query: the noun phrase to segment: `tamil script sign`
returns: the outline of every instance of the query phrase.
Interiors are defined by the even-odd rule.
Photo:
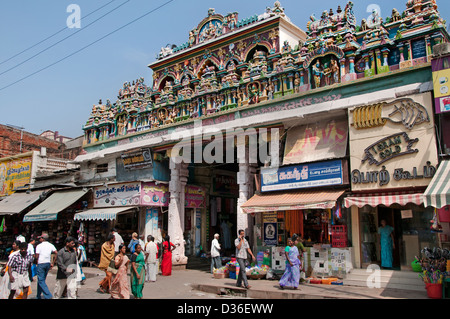
[[[337,185],[341,185],[344,184],[344,169],[341,160],[334,160],[336,161],[313,163],[288,167],[261,169],[261,192],[287,190],[317,187]]]

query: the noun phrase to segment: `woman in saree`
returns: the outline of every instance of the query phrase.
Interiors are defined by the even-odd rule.
[[[101,250],[101,255],[100,262],[98,266],[99,269],[105,271],[106,276],[99,284],[99,292],[105,293],[109,293],[110,289],[111,282],[112,276],[112,272],[108,271],[108,268],[112,259],[113,259],[115,254],[114,243],[115,238],[113,234],[109,234],[106,242],[102,245]]]
[[[170,242],[170,238],[167,234],[163,243],[163,253],[161,265],[161,271],[163,276],[170,276],[172,271],[172,251],[177,247],[172,243]]]
[[[280,288],[283,289],[286,287],[292,287],[293,289],[297,289],[299,284],[300,278],[300,264],[301,266],[300,255],[298,249],[296,246],[297,239],[296,237],[293,241],[290,237],[288,240],[288,245],[285,250],[286,260],[286,268],[284,273],[282,277],[279,282]]]
[[[119,252],[115,259],[115,264],[117,271],[118,269],[116,276],[115,274],[111,283],[111,290],[110,288],[111,295],[111,299],[130,299],[130,291],[127,273],[129,261],[130,261],[126,253],[126,246],[123,244],[119,246]]]
[[[393,249],[395,248],[394,239],[394,233],[393,235],[394,227],[387,225],[385,219],[381,220],[381,221],[381,227],[377,230],[380,236],[381,254],[381,267],[389,269],[393,267]]]
[[[140,244],[136,244],[135,248],[135,252],[131,255],[131,291],[136,299],[142,299],[143,295],[142,293],[144,285],[145,279],[145,257]]]

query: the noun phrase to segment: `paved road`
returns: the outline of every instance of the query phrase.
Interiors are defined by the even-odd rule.
[[[156,283],[146,283],[143,292],[144,299],[184,299],[188,300],[201,299],[214,299],[219,300],[244,299],[360,299],[427,299],[427,291],[409,291],[394,289],[371,289],[363,287],[320,285],[304,284],[300,286],[298,290],[280,290],[277,281],[263,280],[251,280],[252,289],[248,290],[235,288],[235,280],[227,278],[223,279],[215,279],[207,272],[199,270],[178,270],[172,272],[172,276],[166,277],[158,275]],[[98,284],[104,277],[104,273],[96,268],[85,267],[83,269],[87,277],[86,284],[81,286],[78,293],[80,299],[109,299],[110,295],[97,292]],[[47,281],[49,287],[52,292],[55,286],[56,268],[49,273]],[[32,285],[33,292],[31,298],[36,297],[36,277]]]

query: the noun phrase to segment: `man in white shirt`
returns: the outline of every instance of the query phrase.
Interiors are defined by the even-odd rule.
[[[218,240],[220,235],[216,233],[213,240],[212,239],[211,248],[211,273],[213,273],[214,268],[218,269],[222,267],[222,264],[220,255],[221,245],[220,245]]]
[[[48,242],[48,234],[45,233],[40,236],[40,244],[36,246],[35,256],[37,263],[37,275],[38,279],[37,288],[37,299],[41,299],[41,295],[43,294],[45,299],[52,299],[52,295],[46,283],[46,279],[49,271],[54,265],[57,251],[54,245]]]
[[[112,231],[111,231],[115,238],[114,244],[115,254],[116,256],[119,252],[119,247],[124,243],[123,239],[116,228],[113,228]]]
[[[159,261],[157,257],[158,253],[158,247],[156,243],[154,241],[154,237],[150,235],[146,237],[148,241],[145,246],[144,252],[146,257],[145,256],[146,270],[146,276],[145,281],[150,282],[148,281],[154,282],[156,281],[156,277],[158,269],[158,261]]]
[[[236,286],[240,288],[243,281],[244,287],[248,289],[250,288],[247,278],[246,273],[246,262],[248,258],[248,254],[252,255],[252,260],[256,260],[256,259],[251,250],[248,242],[245,238],[245,234],[244,230],[239,230],[238,234],[239,234],[238,238],[235,240],[236,254],[236,259],[239,265],[240,269],[238,277]]]

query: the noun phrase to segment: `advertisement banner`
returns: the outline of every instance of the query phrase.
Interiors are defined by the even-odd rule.
[[[31,181],[32,156],[11,160],[10,159],[0,160],[0,197],[9,195],[13,193],[18,190],[26,188]]]
[[[205,206],[205,189],[202,187],[194,186],[190,185],[186,185],[185,196],[185,207],[194,208],[204,208]]]
[[[292,128],[288,131],[284,154],[283,165],[287,165],[324,160],[334,158],[340,158],[346,155],[348,136],[348,120],[347,118],[305,125]]]
[[[170,198],[168,185],[164,184],[158,184],[157,186],[155,182],[148,182],[142,183],[141,198],[141,205],[145,206],[168,207]]]
[[[342,161],[336,159],[336,161],[313,163],[295,166],[276,168],[261,169],[261,191],[263,192],[287,190],[316,187],[338,185],[342,185],[344,182],[344,171]]]
[[[276,246],[277,244],[277,213],[275,212],[268,212],[263,214],[263,226],[264,224],[263,233],[263,239],[266,246]]]
[[[94,188],[94,208],[113,207],[132,206],[136,206],[140,205],[141,189],[141,182],[134,182],[132,183],[126,183],[97,187]]]
[[[450,69],[441,70],[433,72],[433,78],[436,114],[450,111]]]

